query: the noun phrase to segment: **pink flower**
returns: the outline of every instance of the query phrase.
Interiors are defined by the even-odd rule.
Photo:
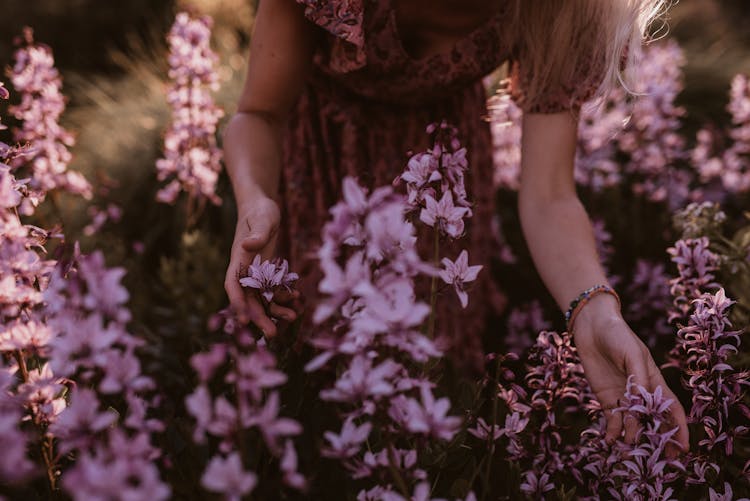
[[[306,488],[307,484],[305,477],[298,472],[298,462],[297,453],[291,440],[287,440],[285,444],[283,455],[280,462],[280,467],[284,477],[284,483],[289,486],[299,490],[302,490]]]
[[[253,413],[242,417],[242,421],[245,426],[258,426],[268,447],[273,451],[277,451],[279,448],[277,441],[281,438],[297,435],[303,430],[297,421],[287,418],[283,418],[278,415],[280,408],[280,399],[277,391],[273,391],[269,395],[264,406]]]
[[[95,392],[86,388],[80,388],[72,394],[70,405],[60,414],[56,422],[50,425],[50,431],[59,439],[61,451],[66,452],[76,449],[84,448],[94,442],[96,434],[106,429],[117,420],[117,414],[108,410],[103,412],[99,411],[100,404]]]
[[[205,431],[208,427],[211,421],[213,415],[212,410],[212,402],[210,393],[205,385],[201,385],[194,390],[191,394],[186,397],[185,404],[188,413],[196,419],[197,424],[193,434],[193,440],[199,443],[205,442]]]
[[[73,135],[60,126],[59,120],[66,107],[65,99],[61,92],[62,80],[56,68],[52,51],[48,46],[33,41],[33,31],[29,28],[25,28],[23,37],[19,37],[19,47],[15,53],[15,63],[9,73],[14,87],[21,96],[21,103],[11,106],[9,110],[22,124],[15,132],[14,140],[19,143],[29,143],[30,147],[23,156],[18,156],[12,163],[13,167],[27,171],[29,178],[29,187],[41,200],[50,190],[61,189],[87,198],[91,198],[91,186],[79,173],[67,170],[72,157],[69,149],[74,143]],[[34,204],[25,204],[22,212],[26,214],[32,212]]]
[[[459,255],[455,262],[447,258],[442,259],[444,267],[440,272],[440,276],[445,283],[453,285],[461,303],[464,308],[468,305],[468,295],[465,290],[464,284],[476,280],[479,272],[482,268],[482,265],[468,266],[468,252],[464,249]]]
[[[157,193],[157,201],[173,204],[182,189],[200,206],[207,200],[218,205],[221,201],[214,191],[220,169],[221,151],[217,146],[215,134],[218,121],[223,115],[223,111],[214,104],[211,91],[218,89],[218,76],[213,68],[219,59],[210,47],[212,20],[208,17],[193,17],[181,11],[177,16],[168,36],[170,51],[169,60],[170,68],[169,75],[172,81],[167,98],[172,108],[172,123],[164,138],[164,157],[156,162],[158,181],[171,180]]]
[[[413,433],[428,435],[441,440],[448,440],[452,439],[461,423],[461,418],[447,415],[451,405],[448,398],[435,399],[426,383],[420,386],[421,402],[413,398],[396,398],[392,399],[389,413],[408,430]]]
[[[217,368],[224,364],[227,360],[227,353],[226,346],[222,344],[216,344],[211,347],[207,353],[197,353],[190,358],[190,363],[193,368],[198,374],[201,382],[205,382],[212,378]]]
[[[357,355],[351,361],[349,367],[336,381],[334,388],[321,391],[320,397],[325,400],[355,402],[372,398],[377,398],[392,394],[395,390],[391,380],[398,375],[402,367],[395,362],[389,359],[374,367],[370,359],[362,355]]]
[[[503,430],[500,426],[488,424],[483,418],[479,417],[477,420],[475,428],[469,428],[468,432],[481,440],[489,440],[492,435],[492,441],[495,441],[503,435]]]
[[[554,489],[554,484],[550,481],[550,477],[548,473],[542,473],[541,475],[537,475],[534,471],[527,471],[524,477],[524,481],[520,486],[521,491],[531,496],[539,497],[543,497],[543,493]]]
[[[359,426],[355,425],[351,417],[344,422],[340,435],[332,432],[325,432],[324,437],[331,444],[320,452],[327,457],[342,458],[350,458],[358,454],[361,449],[362,444],[366,441],[372,428],[372,423],[366,422]]]
[[[464,223],[463,218],[469,213],[469,209],[465,207],[458,207],[454,205],[452,192],[446,191],[438,202],[430,195],[425,195],[425,207],[420,213],[420,220],[429,226],[435,227],[442,233],[451,237],[456,238],[460,237],[463,233],[464,229]]]
[[[247,276],[240,279],[241,286],[257,289],[265,299],[269,302],[273,299],[275,289],[280,286],[288,287],[299,278],[297,274],[288,272],[288,264],[285,259],[279,264],[267,260],[261,262],[261,256],[257,253],[248,269]]]
[[[251,472],[245,471],[239,453],[233,452],[225,458],[218,456],[213,457],[209,463],[201,479],[201,485],[209,491],[215,492],[223,494],[228,501],[240,501],[242,497],[252,492],[256,485],[258,480],[257,476]]]

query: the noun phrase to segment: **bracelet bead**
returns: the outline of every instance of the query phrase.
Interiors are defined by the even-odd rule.
[[[618,306],[621,306],[620,297],[613,288],[605,284],[599,284],[588,288],[582,292],[575,298],[571,302],[568,309],[565,313],[564,316],[568,332],[572,334],[572,329],[575,318],[581,310],[585,304],[589,302],[591,298],[601,293],[606,293],[614,296],[618,302]]]

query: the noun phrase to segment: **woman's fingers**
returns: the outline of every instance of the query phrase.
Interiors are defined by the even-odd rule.
[[[288,306],[293,303],[294,300],[300,298],[300,292],[295,289],[282,289],[275,292],[274,291],[273,302],[281,305]]]
[[[232,309],[238,317],[239,321],[244,324],[249,322],[249,314],[246,302],[246,297],[238,277],[234,271],[232,266],[230,266],[225,278],[224,286]]]
[[[605,439],[607,443],[612,444],[621,435],[623,427],[623,416],[622,412],[613,412],[611,408],[603,410],[606,420],[606,430]],[[610,404],[609,407],[610,407],[617,404]]]
[[[293,322],[297,317],[297,313],[292,309],[278,304],[272,301],[269,306],[269,311],[272,316],[282,319],[289,322]]]

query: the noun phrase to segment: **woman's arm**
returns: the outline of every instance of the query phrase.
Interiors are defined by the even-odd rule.
[[[573,171],[577,134],[577,118],[569,112],[549,114],[527,114],[523,119],[521,187],[519,193],[519,212],[524,235],[539,274],[562,311],[566,310],[571,300],[588,287],[608,282],[597,253],[592,225],[576,193]],[[689,446],[687,425],[684,410],[674,394],[667,386],[648,349],[623,320],[616,299],[608,294],[598,294],[583,307],[575,322],[574,341],[582,361],[586,377],[602,406],[609,406],[625,393],[627,375],[634,374],[636,382],[651,391],[661,384],[667,398],[675,399],[671,409],[675,425],[681,428],[675,437],[686,451]],[[605,411],[607,422],[607,437],[610,441],[618,437],[623,428],[622,416]],[[637,429],[636,419],[625,419],[625,442],[632,443]],[[677,451],[671,447],[670,455]]]
[[[266,260],[274,255],[280,212],[277,204],[280,167],[281,131],[290,109],[300,94],[310,68],[317,34],[314,26],[305,19],[302,7],[293,0],[261,0],[257,11],[246,80],[238,105],[238,109],[225,129],[223,146],[226,168],[232,184],[237,204],[238,220],[230,261],[225,280],[225,288],[232,306],[243,321],[251,321],[268,336],[276,335],[276,328],[256,296],[245,292],[238,281],[242,271],[258,252]],[[297,312],[272,302],[269,309],[270,315],[293,321]]]
[[[302,7],[293,0],[262,0],[259,4],[251,40],[250,55],[246,78],[236,114],[231,119],[224,133],[224,150],[227,167],[233,186],[238,207],[260,195],[275,198],[277,194],[280,164],[280,131],[290,109],[301,92],[311,65],[316,33],[314,26],[305,19]]]

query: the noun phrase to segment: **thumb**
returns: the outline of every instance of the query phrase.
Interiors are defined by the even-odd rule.
[[[242,240],[242,247],[245,251],[252,252],[262,249],[269,242],[272,232],[272,227],[268,221],[261,220],[251,223],[253,224],[247,223],[250,227],[250,234]]]

